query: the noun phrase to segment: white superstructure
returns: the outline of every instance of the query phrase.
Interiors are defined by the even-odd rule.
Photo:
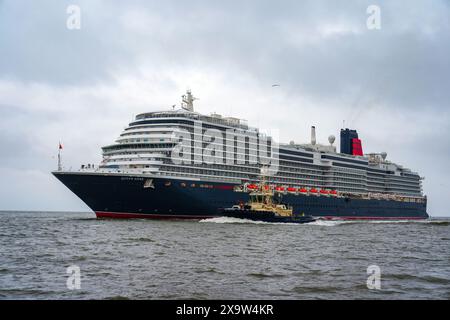
[[[194,111],[193,103],[195,99],[189,90],[183,98],[182,108],[178,110],[145,113],[138,115],[120,135],[114,144],[103,147],[103,161],[98,170],[106,172],[130,172],[164,177],[242,183],[246,181],[259,181],[261,164],[255,164],[250,161],[252,155],[259,154],[258,143],[261,139],[274,143],[271,138],[264,135],[256,128],[249,127],[245,120],[229,117],[223,117],[217,114],[203,115]],[[422,197],[421,179],[418,173],[386,160],[386,154],[370,154],[362,156],[355,156],[337,153],[334,145],[335,137],[330,135],[329,145],[318,144],[315,137],[315,128],[312,128],[312,143],[299,145],[294,143],[280,145],[277,153],[269,156],[279,158],[278,172],[267,182],[288,187],[298,187],[328,189],[346,193],[365,194],[403,195],[413,197]],[[203,163],[175,164],[171,157],[172,150],[179,141],[178,133],[188,131],[193,138],[192,153],[194,158],[196,150],[194,145],[204,146],[209,137],[205,132],[210,128],[225,133],[219,147],[229,152],[232,145],[233,158],[244,160],[244,164],[236,163],[225,163],[207,164]],[[195,132],[197,123],[202,123],[202,132]],[[234,132],[230,140],[225,134],[226,130]],[[255,139],[248,139],[249,135]]]

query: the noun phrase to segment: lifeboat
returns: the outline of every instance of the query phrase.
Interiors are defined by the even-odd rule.
[[[324,195],[328,195],[329,193],[329,191],[324,189],[321,189],[320,192],[320,194]]]
[[[274,189],[277,191],[283,191],[286,189],[283,187],[278,186]]]
[[[301,193],[306,193],[309,191],[305,188],[300,188],[299,191]]]
[[[286,191],[291,192],[295,192],[298,190],[296,188],[290,187],[286,189],[288,190]]]
[[[249,189],[254,190],[258,189],[258,186],[253,184],[251,184],[246,187]]]
[[[331,195],[336,196],[337,196],[337,191],[335,190],[331,190],[330,193]]]
[[[311,193],[317,194],[318,193],[317,189],[313,188],[308,191]]]

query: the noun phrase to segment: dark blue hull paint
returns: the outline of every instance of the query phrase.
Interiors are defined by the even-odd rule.
[[[233,184],[219,183],[204,181],[194,181],[179,179],[152,178],[154,188],[144,188],[144,183],[147,178],[136,176],[53,172],[55,176],[93,210],[99,216],[119,217],[166,218],[172,217],[187,218],[199,218],[219,216],[222,208],[227,208],[241,201],[245,202],[249,199],[247,194],[233,191]],[[295,213],[309,215],[316,217],[350,219],[427,219],[426,204],[381,200],[369,200],[285,194],[282,200],[293,207]]]

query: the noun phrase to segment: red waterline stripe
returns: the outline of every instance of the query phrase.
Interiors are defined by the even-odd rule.
[[[205,216],[183,215],[168,215],[150,214],[128,213],[117,212],[113,212],[95,211],[97,218],[106,218],[129,219],[133,218],[142,219],[202,219],[211,218],[214,216]]]
[[[218,185],[213,188],[224,190],[233,190],[234,186],[226,185]]]
[[[168,215],[150,214],[130,213],[116,212],[112,212],[96,211],[95,213],[98,218],[107,218],[128,219],[132,218],[143,219],[143,218],[148,219],[203,219],[212,218],[215,217],[210,215],[208,216],[182,215]],[[318,216],[315,218],[322,218],[328,220],[423,220],[428,219],[423,217],[370,217],[336,216]]]

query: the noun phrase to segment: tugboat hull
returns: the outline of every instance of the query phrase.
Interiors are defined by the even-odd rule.
[[[297,215],[290,217],[277,216],[271,211],[260,211],[241,209],[234,209],[231,208],[227,209],[222,209],[222,216],[229,217],[257,221],[267,222],[274,223],[295,223],[300,224],[309,223],[317,220],[311,216],[303,216]]]

